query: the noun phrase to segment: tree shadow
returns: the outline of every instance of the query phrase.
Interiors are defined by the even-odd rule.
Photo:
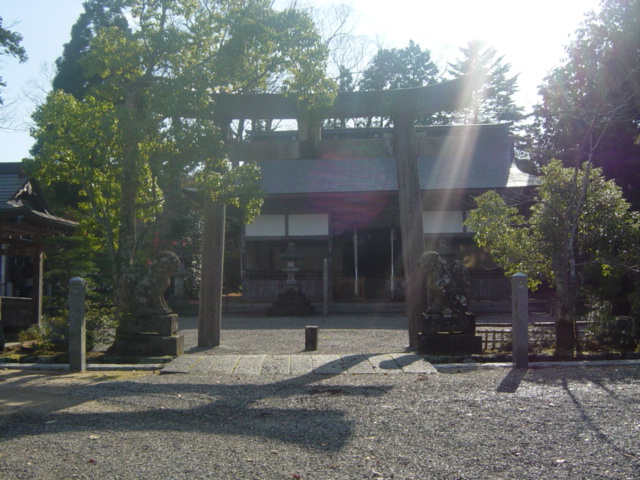
[[[353,423],[335,403],[333,397],[355,396],[362,397],[378,397],[390,391],[393,387],[314,384],[319,381],[329,379],[336,375],[318,375],[311,373],[273,383],[261,384],[254,383],[239,385],[197,381],[186,383],[149,383],[129,381],[112,381],[85,386],[78,395],[69,394],[63,386],[45,388],[39,385],[25,390],[25,384],[13,391],[20,393],[18,401],[24,401],[27,395],[35,398],[31,405],[23,405],[27,412],[9,413],[0,424],[0,441],[6,442],[19,437],[82,431],[97,433],[116,429],[129,432],[142,431],[155,431],[160,434],[175,431],[188,431],[219,435],[244,435],[295,444],[308,449],[332,452],[340,451],[353,434]],[[112,400],[102,405],[104,412],[98,412],[90,408],[73,409],[92,400]],[[305,407],[305,398],[327,398],[322,402],[323,408],[317,408],[318,400],[313,400],[314,408]],[[122,397],[130,397],[123,402],[131,409],[114,408],[113,402],[122,402]],[[299,400],[301,407],[297,409],[291,399]],[[0,382],[0,396],[3,389]]]

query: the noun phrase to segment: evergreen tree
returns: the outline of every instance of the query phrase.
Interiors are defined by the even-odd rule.
[[[79,99],[83,98],[88,88],[101,80],[99,76],[88,77],[86,70],[82,67],[82,62],[89,52],[90,42],[101,28],[114,27],[125,31],[129,28],[128,23],[122,12],[121,0],[88,0],[83,3],[84,9],[71,29],[71,40],[64,45],[62,56],[56,60],[56,74],[52,82],[53,89],[59,89]]]
[[[438,68],[431,58],[431,54],[428,49],[422,50],[420,46],[411,40],[406,48],[379,49],[362,74],[362,77],[358,83],[358,89],[366,91],[371,90],[403,89],[431,85],[437,83],[440,73]],[[377,126],[383,126],[387,127],[391,125],[391,118],[381,118],[376,121],[372,118],[366,120],[366,127]],[[427,118],[420,118],[418,122],[424,124],[433,123]]]
[[[477,40],[469,42],[467,46],[460,48],[462,57],[455,62],[448,64],[448,73],[453,78],[459,78],[469,73],[481,70],[486,72],[486,79],[482,88],[475,92],[470,106],[459,111],[452,113],[451,119],[453,123],[467,123],[476,124],[481,123],[518,122],[524,118],[523,108],[516,105],[513,98],[518,89],[517,84],[518,75],[510,76],[511,64],[504,62],[504,56],[499,56],[495,49],[487,45],[482,41]]]
[[[560,159],[567,165],[575,166],[592,160],[595,165],[602,167],[605,176],[616,181],[635,209],[640,209],[640,145],[638,141],[640,130],[640,11],[640,0],[607,0],[602,3],[601,12],[591,12],[567,48],[567,59],[546,78],[540,89],[542,101],[534,107],[534,119],[527,136],[530,140],[528,150],[532,163],[539,168],[555,158]]]

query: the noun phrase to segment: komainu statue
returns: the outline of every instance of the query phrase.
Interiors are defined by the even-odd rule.
[[[421,255],[419,264],[424,273],[428,300],[427,314],[439,314],[447,316],[463,315],[467,310],[470,294],[470,277],[467,269],[462,262],[458,261],[449,262],[436,251],[427,251]]]
[[[177,255],[170,251],[160,251],[155,257],[150,264],[148,269],[135,288],[133,300],[134,313],[145,314],[164,315],[172,312],[165,300],[164,293],[171,284],[171,275],[179,269],[180,261]]]

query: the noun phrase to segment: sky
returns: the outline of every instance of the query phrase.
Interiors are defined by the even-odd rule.
[[[441,67],[459,57],[459,49],[472,40],[482,40],[496,49],[512,67],[511,72],[519,75],[520,92],[515,100],[528,111],[537,100],[537,88],[550,70],[559,64],[564,55],[564,49],[583,20],[586,11],[598,9],[598,0],[352,0],[347,2],[353,9],[354,33],[369,37],[386,48],[403,48],[412,40],[432,52],[432,57]],[[82,11],[83,0],[0,0],[0,14],[4,27],[20,33],[29,58],[23,65],[10,58],[0,59],[0,75],[8,85],[0,94],[15,112],[14,123],[9,131],[0,131],[0,162],[16,162],[27,156],[33,140],[29,135],[30,115],[36,105],[44,99],[54,71],[54,62],[62,53],[63,45],[69,41],[71,28]],[[321,7],[336,2],[325,0],[307,0]]]

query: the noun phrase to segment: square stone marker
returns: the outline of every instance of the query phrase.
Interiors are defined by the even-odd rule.
[[[339,355],[311,355],[314,374],[342,374],[346,369],[344,363]]]
[[[396,362],[394,358],[387,354],[382,354],[378,355],[373,355],[368,357],[368,360],[371,364],[373,368],[376,373],[390,373],[388,374],[397,373],[402,373],[402,369],[398,363]]]
[[[262,367],[262,374],[289,375],[291,372],[290,361],[291,355],[267,355],[264,360]]]
[[[241,356],[235,355],[225,355],[215,356],[216,355],[209,357],[210,359],[209,369],[207,373],[212,374],[231,374],[238,361]]]
[[[246,355],[239,358],[233,371],[233,374],[244,375],[259,375],[261,372],[264,360],[267,355]]]
[[[310,355],[291,355],[290,360],[290,373],[293,375],[306,375],[312,373],[313,369],[312,359]]]
[[[371,364],[368,359],[371,355],[363,354],[355,354],[353,355],[343,355],[342,360],[345,365],[347,374],[372,374],[376,372]]]
[[[416,373],[433,374],[438,373],[436,369],[420,355],[414,354],[392,354],[391,355],[399,365],[404,373]]]
[[[173,360],[162,369],[162,374],[169,373],[188,373],[192,368],[202,357],[187,355],[182,355]]]

